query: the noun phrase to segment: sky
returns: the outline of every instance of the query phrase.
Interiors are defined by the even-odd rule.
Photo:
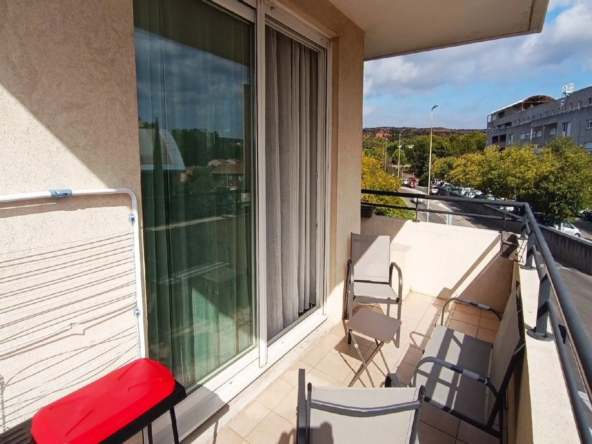
[[[489,112],[529,96],[541,94],[559,98],[563,84],[574,82],[576,91],[592,85],[592,0],[550,0],[543,31],[539,34],[503,39],[367,62],[364,71],[364,127],[392,126],[429,127],[431,106],[438,104],[434,117],[434,126],[462,129],[485,129]]]

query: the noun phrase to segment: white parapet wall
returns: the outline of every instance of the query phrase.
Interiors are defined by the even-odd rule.
[[[371,218],[362,218],[361,234],[380,235],[387,234],[391,236],[391,258],[400,265],[403,271],[404,287],[404,296],[410,291],[447,299],[454,295],[463,297],[488,304],[503,311],[511,287],[512,271],[511,260],[499,257],[501,236],[499,232],[475,228],[407,221],[385,217],[376,216]]]

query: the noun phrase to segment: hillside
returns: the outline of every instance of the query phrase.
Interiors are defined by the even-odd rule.
[[[378,127],[374,128],[363,128],[363,137],[370,137],[385,138],[388,140],[396,140],[401,132],[402,138],[425,135],[429,135],[431,129],[427,128],[399,127]],[[450,129],[439,127],[433,127],[433,134],[435,135],[448,137],[454,134],[461,135],[465,135],[475,131],[486,134],[486,130],[482,129]]]

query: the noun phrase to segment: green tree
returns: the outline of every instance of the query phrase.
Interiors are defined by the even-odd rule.
[[[540,149],[533,145],[528,144],[512,146],[502,150],[495,146],[489,147],[483,151],[466,154],[454,160],[453,167],[448,173],[449,181],[457,185],[473,187],[501,198],[529,202],[534,211],[543,213],[555,223],[572,219],[578,211],[592,206],[592,156],[582,147],[577,145],[569,138],[554,138],[548,146]],[[436,169],[443,170],[450,166],[450,160],[436,161]]]
[[[450,181],[450,174],[454,167],[456,161],[456,157],[448,156],[450,157],[439,158],[434,161],[432,167],[432,174],[434,178],[447,181]]]
[[[547,147],[541,150],[539,158],[541,163],[532,192],[527,198],[535,210],[545,213],[554,223],[559,223],[564,220],[572,220],[579,211],[592,206],[592,156],[581,146],[576,145],[571,138],[558,137],[553,139]]]
[[[388,174],[384,171],[380,162],[376,159],[365,155],[365,150],[362,153],[362,189],[382,191],[398,191],[401,186],[401,180]],[[387,205],[400,206],[406,206],[405,201],[401,198],[397,197],[369,195],[365,194],[362,197],[362,202]],[[410,211],[397,209],[381,208],[375,208],[374,214],[406,219],[412,219],[414,214]]]

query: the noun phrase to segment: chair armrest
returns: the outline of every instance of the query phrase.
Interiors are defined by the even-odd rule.
[[[307,440],[307,413],[305,390],[305,369],[299,369],[298,376],[298,389],[297,412],[297,444],[306,444]]]
[[[400,302],[402,299],[403,278],[401,269],[395,262],[391,262],[389,269],[389,285],[393,286],[392,285],[392,281],[393,269],[396,269],[398,273],[399,282],[398,287],[398,293],[397,295]]]
[[[477,382],[479,382],[485,385],[489,388],[496,398],[498,397],[498,393],[496,388],[493,385],[488,377],[484,376],[465,368],[460,367],[454,364],[447,362],[440,358],[427,356],[421,359],[416,367],[413,378],[413,385],[415,386],[416,379],[416,375],[421,366],[426,363],[432,363],[451,370],[465,377],[467,377]]]
[[[395,373],[390,373],[386,376],[385,381],[385,387],[388,388],[399,387],[403,387],[398,377]]]
[[[351,286],[353,285],[354,281],[354,268],[353,263],[351,259],[348,259],[347,264],[347,283]]]
[[[466,305],[485,310],[493,312],[501,321],[501,315],[494,309],[490,306],[473,301],[468,300],[457,297],[452,297],[442,306],[441,321],[441,325],[444,325],[444,315],[446,311],[446,307],[447,307],[449,303],[454,302],[454,303],[458,302]]]

